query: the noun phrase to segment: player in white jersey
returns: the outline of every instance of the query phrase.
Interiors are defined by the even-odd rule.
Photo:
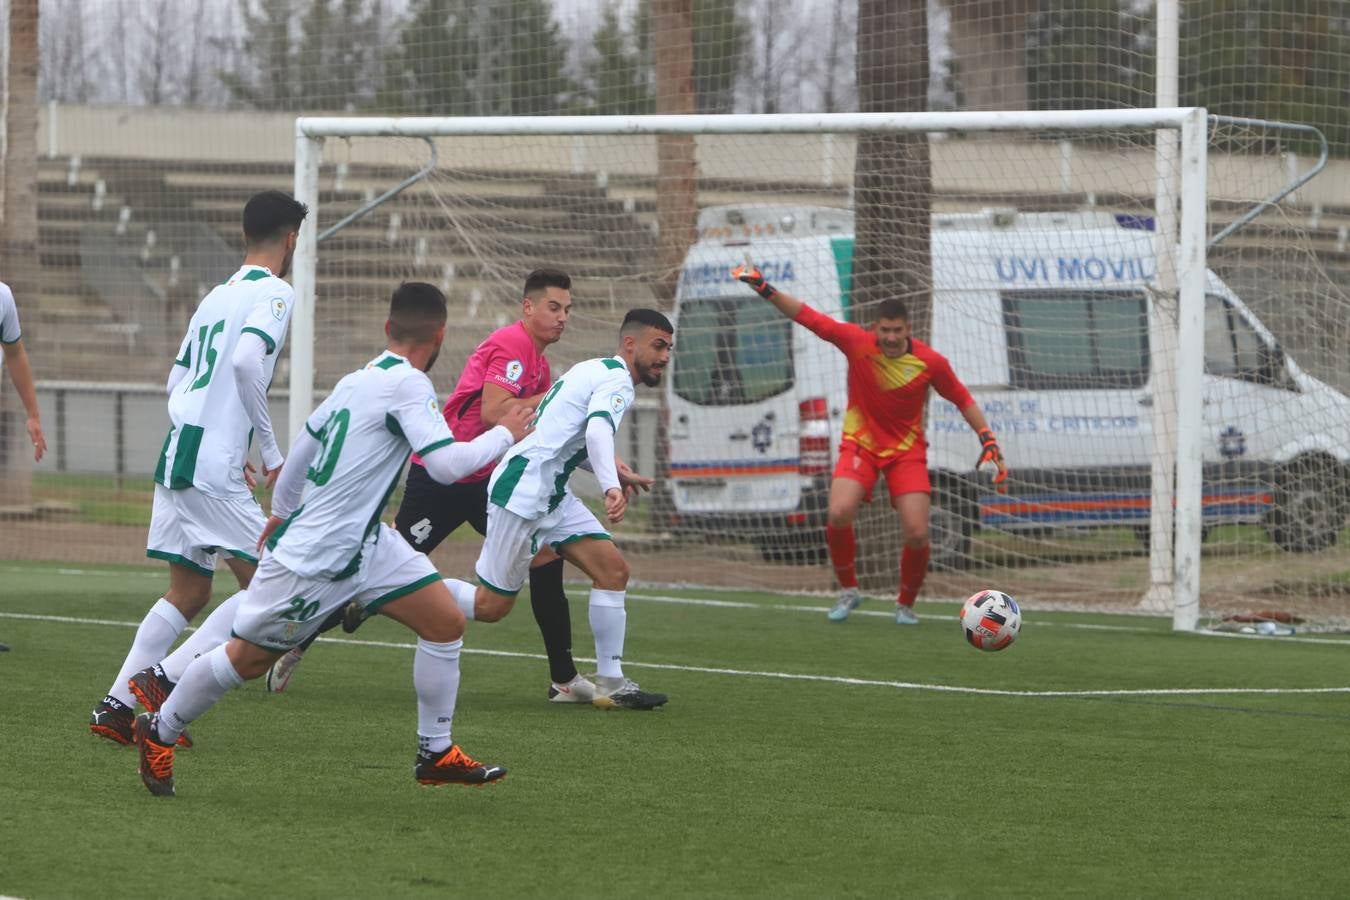
[[[0,345],[3,349],[3,363],[13,381],[27,415],[26,427],[34,449],[34,461],[40,461],[47,448],[40,421],[40,414],[28,358],[22,339],[22,334],[16,304],[11,290],[8,285],[0,282]]]
[[[210,600],[215,561],[222,553],[242,589],[246,587],[257,563],[254,547],[266,521],[252,493],[247,458],[251,440],[257,440],[268,488],[275,482],[284,460],[273,434],[266,396],[293,308],[293,289],[285,282],[307,207],[280,191],[267,191],[252,196],[242,211],[245,257],[240,269],[203,299],[192,318],[167,382],[170,427],[158,463],[147,556],[169,562],[170,588],[143,619],[116,679],[91,714],[89,726],[92,733],[124,745],[131,742],[134,700],[127,681],[135,673],[163,658],[179,634]]]
[[[664,315],[651,309],[629,310],[620,329],[620,352],[613,357],[587,360],[570,368],[540,401],[533,433],[510,450],[495,469],[490,482],[487,533],[476,567],[478,587],[448,578],[460,606],[471,618],[496,622],[508,613],[525,581],[531,559],[546,544],[593,579],[589,600],[589,619],[594,636],[598,666],[594,704],[603,708],[650,709],[666,703],[666,695],[643,691],[623,675],[621,663],[626,627],[625,596],[629,569],[606,529],[568,487],[569,478],[576,467],[589,464],[604,492],[605,511],[611,524],[621,521],[628,501],[616,469],[613,437],[634,399],[634,385],[658,386],[674,345],[672,325]]]
[[[450,740],[465,618],[428,558],[414,549],[380,517],[414,449],[431,477],[450,484],[492,462],[527,431],[532,410],[522,405],[503,414],[498,425],[470,442],[454,442],[426,373],[436,360],[445,333],[446,307],[443,294],[430,284],[404,283],[394,292],[390,306],[387,350],[363,368],[343,378],[292,442],[290,461],[276,485],[272,514],[258,544],[267,544],[255,578],[234,609],[231,640],[192,661],[159,710],[135,719],[142,781],[154,795],[172,795],[174,746],[186,725],[208,711],[229,689],[264,674],[277,660],[353,599],[408,626],[419,636],[412,675],[418,699],[418,752],[413,775],[423,784],[486,783],[502,777],[506,769],[474,761]]]
[[[0,283],[0,345],[3,349],[3,367],[9,372],[27,414],[26,427],[34,449],[34,459],[39,462],[47,449],[40,421],[40,414],[29,362],[21,336],[21,329],[16,306],[11,289],[5,283]],[[8,651],[8,645],[0,644],[0,651]]]

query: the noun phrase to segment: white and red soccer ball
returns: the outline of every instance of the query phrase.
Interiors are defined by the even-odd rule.
[[[982,590],[968,598],[963,605],[960,616],[962,631],[968,643],[982,651],[998,651],[1006,648],[1016,639],[1023,621],[1018,604],[1011,596],[996,590]]]

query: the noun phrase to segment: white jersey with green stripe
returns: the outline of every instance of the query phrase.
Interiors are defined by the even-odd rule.
[[[599,417],[609,422],[615,432],[635,397],[633,381],[625,361],[618,357],[586,360],[575,365],[555,382],[539,404],[532,432],[512,448],[495,467],[489,486],[490,503],[528,519],[533,519],[557,509],[566,494],[571,473],[587,459],[586,430],[590,418]]]
[[[21,330],[16,306],[12,292],[7,284],[0,283],[0,344],[12,344],[18,342],[21,337]]]
[[[381,516],[413,449],[423,457],[454,442],[429,377],[403,357],[387,350],[361,369],[345,376],[306,422],[306,430],[321,446],[307,470],[308,491],[303,502],[269,538],[268,549],[283,566],[300,576],[340,580],[358,572],[365,540],[377,534]]]
[[[252,426],[238,392],[231,363],[239,340],[246,333],[256,335],[266,345],[265,373],[270,380],[286,334],[295,298],[291,286],[262,266],[244,265],[225,283],[214,288],[202,301],[193,316],[174,364],[188,369],[169,394],[168,412],[172,427],[162,449],[155,475],[156,482],[170,489],[195,488],[210,496],[225,499],[251,496],[242,476],[252,436]]]

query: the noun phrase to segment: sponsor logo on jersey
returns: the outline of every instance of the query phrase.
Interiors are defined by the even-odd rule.
[[[519,382],[524,370],[523,363],[519,360],[510,360],[505,367],[505,376],[507,380],[514,384]]]
[[[625,407],[625,402],[624,397],[618,394],[613,394],[610,399],[610,404],[612,411],[616,414],[621,414]]]
[[[285,315],[286,309],[285,301],[281,298],[274,298],[271,303],[271,310],[274,317],[279,321],[283,319]]]

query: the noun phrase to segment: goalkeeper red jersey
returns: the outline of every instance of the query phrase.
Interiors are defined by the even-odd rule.
[[[845,354],[848,362],[847,408],[843,427],[842,444],[854,446],[881,465],[911,451],[927,452],[923,429],[925,405],[930,385],[943,397],[963,411],[975,401],[952,369],[947,359],[922,342],[911,339],[908,352],[899,357],[890,358],[884,355],[873,332],[851,323],[840,322],[804,304],[795,321],[836,346]]]

